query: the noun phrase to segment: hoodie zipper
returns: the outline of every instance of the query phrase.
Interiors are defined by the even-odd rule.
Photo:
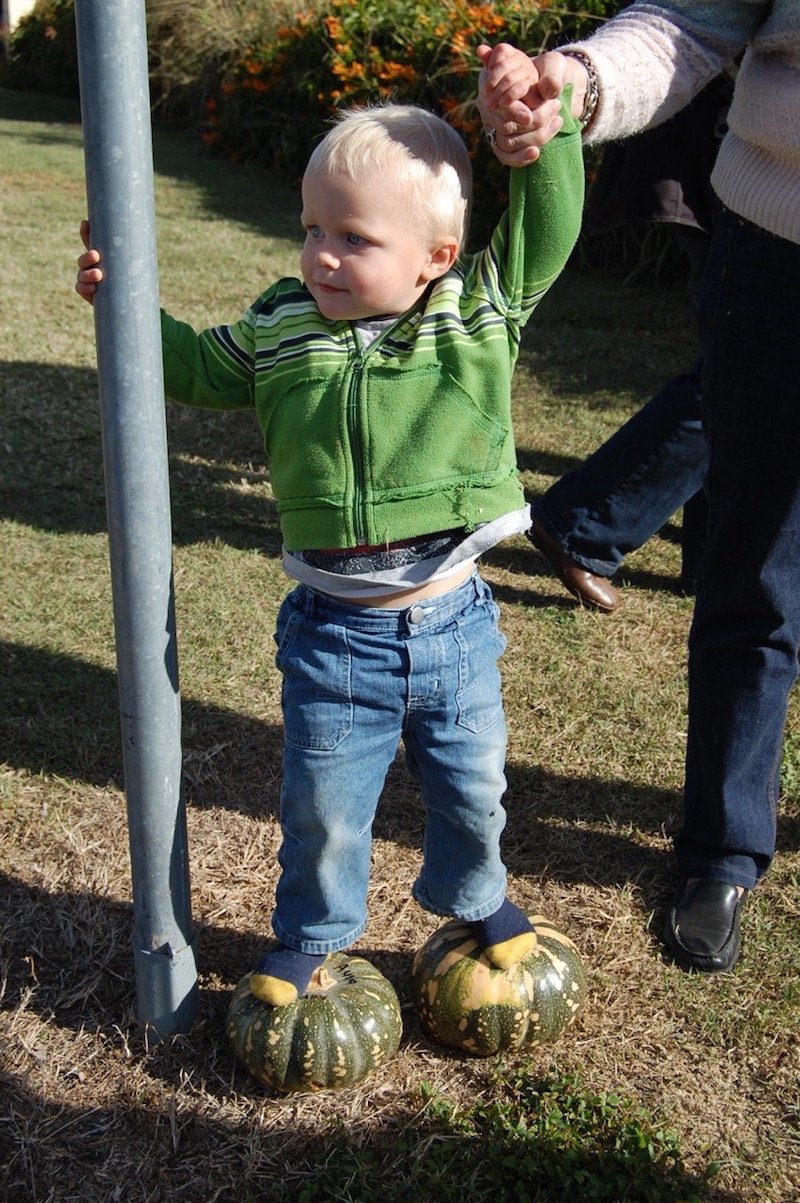
[[[364,365],[363,349],[360,349],[357,358],[352,367],[348,386],[347,403],[347,425],[354,476],[353,513],[353,526],[357,546],[366,543],[366,512],[364,490],[363,449],[358,411],[358,400]]]
[[[358,350],[353,363],[347,393],[347,427],[354,473],[353,528],[357,545],[367,544],[367,509],[364,484],[363,443],[358,412],[359,393],[367,358],[379,350],[386,338],[423,306],[425,298],[421,298],[414,309],[397,317],[396,321],[392,323],[365,348],[361,344],[354,323],[351,323],[352,335]]]
[[[351,322],[352,337],[356,346],[356,355],[351,369],[348,387],[348,410],[346,416],[354,482],[354,495],[352,499],[352,527],[357,545],[367,543],[367,502],[365,490],[365,468],[363,464],[363,440],[361,436],[361,423],[358,419],[358,397],[368,358],[384,344],[386,338],[409,318],[409,313],[403,313],[366,346],[362,346],[355,327],[355,322]]]

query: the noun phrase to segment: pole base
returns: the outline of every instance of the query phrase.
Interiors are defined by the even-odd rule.
[[[151,1043],[157,1042],[169,1035],[189,1031],[197,1014],[198,990],[194,946],[193,942],[177,952],[168,946],[155,952],[134,948],[134,961],[137,991],[137,1013],[139,1022],[147,1027]]]

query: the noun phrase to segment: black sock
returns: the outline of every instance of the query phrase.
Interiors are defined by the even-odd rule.
[[[535,941],[535,936],[527,914],[506,898],[498,910],[481,920],[473,921],[470,926],[480,949],[493,964],[500,968],[508,968],[517,963],[529,952]]]
[[[258,998],[275,1006],[285,1006],[306,994],[313,973],[326,960],[326,955],[306,954],[280,945],[264,955],[255,967],[251,979],[251,992]]]

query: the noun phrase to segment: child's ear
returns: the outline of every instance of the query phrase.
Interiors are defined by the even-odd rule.
[[[445,274],[453,265],[458,255],[459,246],[456,238],[443,238],[431,251],[428,262],[423,269],[421,280],[428,281],[439,278]]]

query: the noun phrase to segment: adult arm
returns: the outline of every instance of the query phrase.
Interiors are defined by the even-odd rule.
[[[677,0],[673,3],[633,3],[607,22],[592,37],[564,48],[585,55],[597,78],[600,98],[584,136],[587,143],[618,139],[657,124],[681,109],[744,48],[771,10],[769,0]],[[543,103],[567,83],[573,83],[573,115],[583,110],[589,73],[581,60],[553,50],[533,59],[538,78],[538,103]],[[500,122],[496,146],[498,157],[510,167],[525,162],[525,154],[541,135],[518,109],[515,121]],[[480,103],[484,123],[492,126],[498,113],[488,104]]]

